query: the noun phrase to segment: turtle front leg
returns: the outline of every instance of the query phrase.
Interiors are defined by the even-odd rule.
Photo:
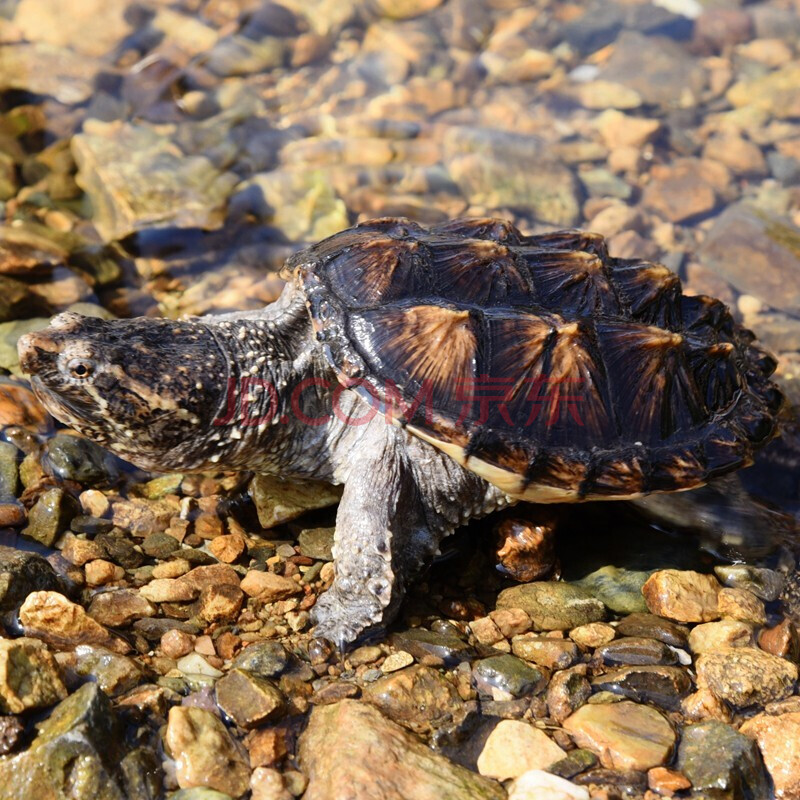
[[[393,429],[388,429],[381,442],[355,455],[357,463],[350,471],[338,510],[334,546],[335,578],[332,587],[320,597],[312,611],[312,619],[316,624],[315,635],[329,640],[342,649],[366,631],[383,627],[396,615],[410,581],[430,564],[438,547],[438,537],[428,528],[422,497],[406,459],[404,450]]]

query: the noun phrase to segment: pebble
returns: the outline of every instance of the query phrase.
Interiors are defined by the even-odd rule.
[[[23,529],[22,533],[48,547],[52,547],[60,534],[69,529],[70,520],[76,515],[78,508],[77,504],[72,497],[61,488],[52,488],[42,493],[38,500],[28,513],[28,525]]]
[[[642,586],[652,573],[643,571],[633,571],[609,565],[596,570],[574,584],[590,591],[592,595],[617,614],[627,614],[646,611],[647,609],[642,593]]]
[[[477,769],[480,774],[501,781],[517,778],[530,770],[544,770],[567,754],[542,731],[525,722],[514,720],[501,720],[494,728],[485,743],[477,761]]]
[[[564,669],[573,665],[579,659],[579,651],[577,645],[569,640],[560,640],[532,634],[524,634],[513,638],[511,645],[513,654],[547,669]]]
[[[224,674],[214,667],[200,654],[193,652],[177,660],[177,669],[181,671],[184,675],[199,676],[203,676],[211,678],[219,678]]]
[[[95,681],[100,688],[105,694],[114,697],[133,689],[142,682],[144,675],[143,671],[132,658],[111,651],[106,648],[96,645],[79,645],[74,650],[75,660],[74,669],[77,674],[85,678]]]
[[[709,214],[717,207],[718,197],[714,186],[704,175],[699,162],[694,159],[685,159],[666,166],[654,167],[652,171],[652,180],[645,187],[642,198],[644,205],[656,211],[667,220],[676,223],[685,222]]]
[[[688,644],[689,629],[670,620],[652,614],[634,613],[623,618],[616,626],[616,633],[622,636],[651,638],[677,648],[685,648]]]
[[[503,573],[517,581],[530,582],[546,577],[553,569],[555,562],[555,533],[558,519],[548,511],[528,518],[512,517],[506,518],[495,525],[493,529],[495,540],[495,557],[497,561],[497,568]]]
[[[289,655],[279,642],[257,642],[246,647],[242,651],[234,660],[232,666],[265,678],[272,678],[281,674],[287,667],[289,663]]]
[[[196,605],[196,613],[202,619],[210,623],[234,622],[238,617],[244,603],[244,594],[240,588],[226,584],[216,586],[209,586],[202,590]]]
[[[734,588],[748,590],[757,597],[767,602],[777,601],[785,584],[785,578],[779,573],[769,569],[756,567],[748,565],[726,565],[715,567],[715,572],[720,581],[726,586]]]
[[[155,606],[138,592],[130,589],[120,589],[99,593],[94,595],[87,611],[90,616],[102,625],[110,627],[123,627],[138,619],[155,616],[157,610]]]
[[[772,628],[765,628],[759,633],[758,644],[761,649],[767,652],[794,662],[800,661],[800,636],[796,627],[791,620],[785,618]]]
[[[377,709],[354,700],[344,700],[335,704],[314,707],[307,726],[298,742],[299,764],[309,781],[303,800],[368,800],[382,795],[391,786],[391,793],[387,797],[409,800],[425,800],[432,797],[471,800],[502,800],[506,793],[497,783],[456,764],[430,749],[412,734],[382,716]]]
[[[383,676],[365,688],[364,699],[376,707],[388,718],[419,734],[428,734],[437,728],[453,721],[460,721],[464,715],[463,703],[455,686],[447,680],[435,669],[422,665],[415,665]]]
[[[103,626],[87,614],[81,606],[73,603],[60,593],[51,591],[39,591],[29,594],[19,611],[19,619],[26,635],[41,639],[56,647],[62,647],[83,644],[95,644],[107,647],[116,653],[126,653],[130,648],[125,642],[112,634]]]
[[[44,643],[25,637],[12,640],[0,638],[0,711],[13,714],[19,714],[28,710],[48,707],[64,699],[68,695],[57,662]]]
[[[662,796],[671,797],[676,793],[691,788],[691,782],[681,773],[675,770],[664,767],[654,767],[648,771],[647,777],[649,789]]]
[[[195,592],[192,587],[178,579],[160,578],[151,581],[140,589],[140,594],[152,603],[162,603],[185,602],[192,600],[196,597]]]
[[[439,633],[421,628],[413,628],[405,631],[395,633],[391,635],[390,642],[397,649],[406,652],[416,659],[424,659],[451,667],[464,660],[468,660],[473,654],[472,649],[464,642],[455,636],[448,633]]]
[[[605,645],[612,641],[616,635],[616,629],[612,626],[605,623],[590,623],[572,629],[569,633],[569,637],[580,646],[591,649]]]
[[[718,595],[718,608],[720,616],[753,623],[759,625],[766,625],[767,617],[763,602],[751,592],[745,589],[723,588]]]
[[[286,707],[286,699],[280,690],[266,678],[261,677],[240,669],[232,669],[217,681],[215,686],[216,700],[221,710],[240,727],[247,730],[258,727],[264,723],[278,719],[283,715]]]
[[[236,799],[249,790],[250,768],[222,722],[212,713],[203,709],[183,706],[177,706],[170,709],[165,736],[166,744],[175,762],[175,773],[178,784],[181,788],[204,787],[226,792]]]
[[[676,664],[678,660],[674,651],[668,646],[658,640],[641,637],[624,637],[610,643],[597,647],[593,658],[608,666],[627,665],[671,665]]]
[[[587,590],[566,583],[556,582],[541,582],[511,587],[502,591],[497,599],[497,608],[520,608],[530,617],[533,629],[537,631],[569,630],[578,626],[603,620],[606,614],[605,606]]]
[[[474,681],[479,693],[491,694],[494,688],[513,697],[522,697],[540,693],[546,687],[547,675],[542,670],[525,663],[522,659],[510,654],[494,655],[478,661],[474,664],[472,671]]]
[[[277,770],[260,767],[254,770],[250,780],[251,796],[251,800],[291,800],[294,796],[285,786],[283,775]]]
[[[299,550],[302,555],[322,561],[329,562],[333,560],[332,551],[335,527],[320,527],[318,528],[306,528],[300,531],[298,535],[298,544]]]
[[[307,511],[326,507],[337,503],[341,494],[341,487],[333,487],[328,484],[316,481],[284,481],[277,477],[258,474],[253,480],[250,487],[251,494],[257,510],[259,522],[263,528],[268,529],[297,518]]]
[[[761,757],[754,742],[725,723],[716,720],[686,726],[683,730],[677,758],[677,768],[691,783],[696,792],[714,792],[729,797],[770,797]]]
[[[163,654],[169,658],[175,659],[179,659],[194,651],[194,638],[191,634],[177,629],[173,629],[164,633],[160,641],[160,647]]]
[[[294,580],[274,573],[257,570],[249,570],[241,582],[241,590],[250,597],[255,597],[266,602],[274,602],[285,599],[302,592],[301,586]]]
[[[669,722],[655,709],[626,700],[617,703],[597,705],[584,705],[564,721],[563,725],[579,746],[588,749],[597,754],[602,764],[609,769],[634,770],[643,770],[662,765],[668,761],[676,742],[676,736]]]
[[[557,776],[541,770],[532,770],[523,774],[513,782],[509,788],[508,800],[589,800],[590,794],[586,789]]]
[[[798,676],[798,667],[786,660],[754,648],[739,647],[720,651],[704,653],[696,663],[698,686],[706,686],[719,699],[739,709],[746,708],[755,704],[763,706],[770,702],[783,699],[791,695]]]
[[[721,587],[715,577],[691,571],[670,570],[656,571],[643,585],[642,590],[649,611],[653,614],[681,622],[705,622],[718,619],[717,596]]]
[[[90,486],[107,482],[117,475],[117,470],[109,453],[99,445],[85,438],[61,432],[48,440],[45,446],[43,457],[43,463],[46,469],[64,480],[69,480]]]
[[[651,704],[672,711],[678,710],[681,706],[681,700],[689,694],[692,688],[692,682],[687,672],[680,667],[666,666],[629,666],[616,669],[594,678],[591,683],[593,691],[607,691],[622,695],[638,702]]]
[[[0,545],[0,611],[5,612],[14,610],[34,591],[55,591],[63,589],[61,580],[52,567],[43,557],[35,553]]]
[[[104,559],[96,559],[87,563],[84,570],[86,582],[89,586],[102,586],[111,583],[121,581],[125,576],[125,570],[109,561]]]
[[[776,797],[787,800],[800,796],[800,749],[797,744],[800,740],[800,711],[774,715],[760,714],[744,722],[740,729],[741,734],[755,739],[773,783]]]
[[[592,687],[586,677],[586,665],[557,672],[553,675],[547,688],[546,698],[547,708],[550,715],[556,722],[560,724],[587,702],[592,693]]]
[[[386,674],[398,671],[414,663],[414,656],[407,652],[402,650],[390,654],[384,661],[381,666],[381,671]]]
[[[751,647],[755,646],[754,628],[752,624],[733,619],[723,619],[719,621],[698,625],[692,629],[689,638],[689,647],[692,653],[697,654],[715,652],[723,648],[738,647]]]
[[[563,759],[550,765],[547,771],[552,774],[567,779],[572,778],[580,774],[597,766],[598,762],[597,756],[589,750],[577,748],[568,753]]]

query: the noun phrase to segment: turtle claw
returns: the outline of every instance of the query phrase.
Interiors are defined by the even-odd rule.
[[[345,600],[333,587],[320,597],[311,612],[312,620],[315,624],[312,634],[316,637],[325,639],[335,646],[343,657],[351,646],[373,626],[372,620],[375,609],[371,607],[375,603],[367,603],[363,597],[352,597]]]

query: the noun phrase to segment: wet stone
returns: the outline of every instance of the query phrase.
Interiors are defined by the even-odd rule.
[[[531,519],[512,517],[503,520],[494,526],[495,546],[495,554],[498,564],[498,569],[515,580],[526,582],[537,580],[547,576],[551,571],[555,562],[555,532],[557,521],[554,515],[543,512],[541,516],[536,516]]]
[[[21,740],[25,731],[25,726],[17,716],[8,715],[4,715],[0,717],[0,756],[6,755],[14,751]]]
[[[587,702],[592,693],[592,687],[586,677],[586,665],[572,669],[555,672],[547,688],[546,701],[549,714],[559,724],[576,711]]]
[[[745,722],[740,729],[740,733],[756,740],[770,776],[774,785],[776,797],[788,799],[800,796],[800,751],[797,746],[800,736],[800,710],[774,716],[761,714]]]
[[[0,442],[0,502],[13,502],[16,500],[19,483],[19,476],[18,463],[19,451],[16,446],[8,442]]]
[[[770,702],[783,699],[791,695],[798,676],[798,666],[784,659],[753,648],[741,647],[703,654],[698,660],[696,665],[698,686],[707,686],[716,697],[740,709],[755,705],[763,706]]]
[[[563,759],[566,753],[542,731],[523,721],[511,720],[501,720],[491,732],[477,760],[477,767],[480,774],[501,781],[520,777],[523,773],[536,769],[547,769],[554,763]]]
[[[413,628],[405,631],[392,634],[389,641],[396,649],[405,651],[418,659],[427,658],[447,666],[452,666],[462,661],[470,659],[473,654],[472,649],[463,641],[452,635],[438,633],[421,628]]]
[[[642,586],[652,573],[648,571],[634,571],[609,565],[601,568],[579,580],[574,585],[580,586],[588,590],[607,607],[618,614],[627,614],[646,611],[647,607],[642,594]]]
[[[80,675],[96,682],[102,691],[111,696],[116,696],[124,693],[135,687],[143,681],[144,673],[133,659],[113,652],[105,648],[94,645],[79,645],[74,651],[76,659],[74,670]]]
[[[124,800],[126,795],[116,778],[121,750],[120,733],[115,714],[108,699],[95,684],[87,683],[60,703],[45,721],[38,724],[39,733],[27,750],[17,755],[0,758],[0,780],[4,788],[4,797],[10,800],[28,800],[34,797],[90,797],[96,800]]]
[[[260,677],[269,678],[278,676],[286,669],[289,663],[289,656],[284,647],[279,642],[258,642],[247,647],[234,659],[232,667],[246,671]]]
[[[460,722],[465,717],[465,708],[454,685],[448,681],[435,669],[421,665],[415,665],[381,678],[368,686],[364,693],[364,698],[392,720],[417,733],[426,734],[438,728]]]
[[[593,657],[608,666],[625,665],[675,665],[678,660],[676,654],[667,645],[654,639],[639,637],[624,637],[615,641],[597,648]]]
[[[634,613],[622,619],[616,627],[618,635],[630,637],[642,637],[654,639],[677,648],[685,648],[688,644],[689,628],[659,616],[642,613]]]
[[[562,640],[528,634],[524,634],[513,638],[512,643],[512,652],[521,658],[535,663],[539,666],[551,669],[564,669],[573,665],[579,659],[579,651],[577,645],[569,640]]]
[[[588,749],[595,753],[605,768],[623,770],[642,770],[662,765],[668,760],[676,741],[676,736],[669,722],[655,709],[626,700],[617,703],[597,705],[584,705],[564,721],[563,725],[572,736],[578,746]]]
[[[379,796],[389,800],[423,800],[434,797],[446,800],[501,800],[505,793],[498,784],[455,764],[429,748],[397,724],[383,718],[378,710],[354,700],[345,700],[334,705],[316,706],[312,712],[308,726],[299,739],[299,763],[309,781],[304,800],[370,800]],[[341,736],[341,731],[348,731],[348,736]]]
[[[497,689],[514,697],[520,697],[536,694],[542,691],[546,684],[546,675],[540,670],[527,664],[521,659],[509,654],[504,654],[480,660],[473,667],[473,679],[479,692],[491,694],[493,689]]]
[[[718,595],[718,606],[721,616],[762,625],[766,624],[767,618],[763,602],[751,592],[745,589],[723,588]]]
[[[724,619],[717,622],[705,623],[692,628],[689,639],[689,649],[696,654],[715,652],[721,649],[733,647],[753,647],[755,643],[754,636],[754,628],[752,624],[732,619]]]
[[[497,600],[497,608],[519,608],[526,612],[532,621],[533,629],[539,631],[566,630],[588,623],[602,621],[605,617],[605,605],[595,598],[588,590],[562,582],[540,582],[512,587],[502,591]]]
[[[31,709],[46,708],[64,699],[67,695],[58,665],[46,646],[41,642],[34,639],[20,638],[14,640],[0,639],[0,712],[18,714]]]
[[[715,720],[687,726],[683,730],[677,758],[677,769],[691,781],[693,789],[698,792],[714,792],[713,796],[733,800],[742,800],[747,797],[769,797],[769,790],[763,764],[758,748],[753,740],[737,732],[729,725]]]
[[[679,710],[682,699],[692,691],[692,680],[683,668],[668,666],[630,666],[613,670],[593,679],[591,685],[595,691],[609,691],[639,702],[652,704],[671,711]]]
[[[68,434],[59,434],[48,440],[45,448],[43,462],[48,470],[64,480],[71,480],[90,486],[108,481],[116,476],[117,470],[112,458],[106,450],[88,439]]]
[[[555,775],[568,780],[573,778],[577,775],[596,766],[598,762],[598,758],[594,753],[586,749],[578,748],[569,752],[565,757],[549,766],[546,770]]]
[[[785,618],[772,628],[765,628],[759,633],[758,644],[761,649],[767,652],[794,662],[800,661],[800,636],[796,627],[791,620]]]
[[[216,683],[215,689],[217,702],[222,711],[240,727],[248,730],[257,727],[266,722],[278,719],[284,712],[286,702],[282,692],[267,679],[239,669],[233,669]]]
[[[748,565],[728,565],[715,567],[715,572],[722,583],[726,586],[748,590],[764,601],[771,602],[778,599],[785,584],[785,577],[779,573],[769,569],[756,567]]]
[[[28,525],[22,530],[23,534],[51,548],[59,535],[69,528],[69,524],[73,516],[77,513],[78,507],[76,501],[61,488],[51,488],[42,494],[28,514]]]
[[[0,545],[0,611],[5,612],[13,610],[23,602],[29,593],[42,590],[47,591],[57,591],[63,589],[62,582],[50,564],[40,555]]]
[[[138,619],[155,616],[156,607],[149,601],[134,590],[126,589],[121,590],[104,592],[94,595],[87,611],[90,616],[102,625],[113,627],[123,627]]]
[[[586,789],[549,772],[538,770],[530,770],[511,783],[509,790],[508,800],[589,800],[589,793]]]
[[[641,589],[651,613],[682,622],[705,622],[718,619],[717,597],[720,587],[718,581],[712,576],[690,571],[669,570],[656,571],[647,581]]]
[[[152,558],[165,559],[180,547],[180,543],[174,537],[164,533],[157,532],[149,535],[142,541],[141,547],[145,554]]]
[[[94,537],[102,533],[109,533],[113,528],[113,523],[109,520],[87,515],[78,515],[71,520],[70,525],[70,529],[77,534],[83,534],[90,538]]]
[[[615,638],[616,634],[616,629],[611,625],[604,623],[592,623],[572,629],[569,633],[569,637],[579,645],[583,647],[593,649],[607,644]]]

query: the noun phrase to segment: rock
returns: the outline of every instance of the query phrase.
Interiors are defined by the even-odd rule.
[[[415,628],[392,634],[389,641],[396,649],[404,651],[419,659],[425,658],[430,663],[437,662],[442,665],[452,666],[472,657],[474,653],[467,644],[455,636],[431,631],[421,628]]]
[[[543,690],[547,683],[547,675],[540,670],[527,664],[522,660],[511,654],[502,654],[479,660],[473,665],[473,678],[478,691],[487,694],[491,694],[494,688],[515,697],[521,697],[537,694]]]
[[[88,194],[94,209],[93,223],[105,241],[115,240],[142,229],[161,226],[215,228],[222,224],[224,205],[236,182],[234,175],[216,169],[208,158],[198,155],[186,156],[167,137],[142,123],[135,124],[121,121],[105,122],[95,119],[86,121],[82,132],[72,138],[72,149],[78,168],[77,182]]]
[[[259,726],[265,722],[277,719],[285,712],[286,702],[282,692],[267,679],[240,669],[233,669],[218,681],[215,687],[216,698],[220,709],[240,727],[248,730]]]
[[[639,637],[624,637],[613,642],[598,647],[593,657],[608,666],[627,665],[675,665],[678,660],[675,652],[663,643],[654,639]]]
[[[346,206],[334,190],[327,172],[320,169],[301,169],[281,168],[257,174],[237,187],[237,192],[231,199],[231,211],[236,216],[252,215],[265,223],[277,228],[291,241],[318,241],[350,226]],[[302,511],[294,508],[296,502],[325,503],[309,507],[322,507],[336,503],[342,493],[326,485],[324,490],[314,491],[315,481],[304,482],[300,481],[283,482],[279,478],[259,475],[254,478],[254,487],[262,483],[277,491],[276,498],[278,505],[265,513],[267,520],[275,510],[284,507],[289,519],[295,519]]]
[[[94,587],[106,585],[114,582],[121,581],[125,576],[125,570],[122,568],[104,559],[97,559],[86,563],[84,572],[87,585]]]
[[[246,544],[243,536],[237,533],[219,536],[209,542],[208,549],[217,559],[225,563],[234,563],[246,551]]]
[[[800,99],[797,95],[796,88],[800,79],[800,64],[791,63],[777,70],[751,78],[745,78],[737,82],[727,91],[726,96],[732,105],[737,108],[746,106],[765,111],[781,120],[800,116]]]
[[[554,674],[547,688],[546,699],[548,711],[551,717],[559,724],[576,711],[588,700],[592,693],[591,685],[586,677],[586,666],[580,666],[573,669],[560,671]]]
[[[66,698],[67,691],[63,683],[58,665],[46,646],[41,642],[34,639],[20,638],[12,640],[0,638],[0,708],[4,713],[19,714],[30,709],[46,708]]]
[[[353,700],[345,700],[335,704],[314,707],[307,728],[300,736],[298,748],[300,766],[309,779],[304,800],[466,800],[502,800],[505,794],[498,784],[455,764],[432,750],[398,725],[383,718],[376,709]],[[340,736],[342,731],[348,731],[347,737]]]
[[[92,798],[96,800],[124,800],[128,796],[117,779],[121,753],[119,726],[110,702],[95,684],[87,683],[60,703],[45,721],[38,724],[39,733],[27,750],[18,755],[0,757],[0,783],[3,787],[3,800],[15,800],[75,798]]]
[[[597,705],[584,705],[562,723],[564,728],[570,733],[577,744],[596,753],[604,766],[610,769],[633,770],[643,770],[662,765],[668,760],[676,741],[675,733],[667,720],[658,712],[651,708],[625,700],[617,703]]]
[[[526,207],[539,219],[555,225],[568,226],[576,223],[580,215],[578,184],[571,171],[551,156],[541,141],[529,135],[479,128],[452,127],[445,132],[443,141],[445,167],[471,204],[493,208]]]
[[[197,603],[197,613],[200,618],[210,623],[234,622],[237,618],[242,607],[244,599],[244,594],[240,588],[224,584],[223,585],[206,587],[201,593]]]
[[[196,594],[192,587],[178,579],[163,578],[152,580],[140,589],[140,595],[152,603],[165,603],[186,602],[194,599]]]
[[[702,168],[703,163],[693,159],[679,159],[669,165],[655,166],[652,171],[652,179],[645,188],[642,197],[643,204],[659,213],[667,220],[674,223],[685,222],[707,215],[716,208],[718,200],[714,184],[708,179],[707,171]]]
[[[614,81],[600,79],[581,84],[578,89],[578,97],[581,104],[587,109],[630,110],[639,108],[642,104],[642,98],[639,92]]]
[[[609,565],[596,570],[573,584],[588,590],[607,607],[618,614],[626,614],[646,611],[647,607],[641,592],[642,586],[652,573],[648,571],[633,571]]]
[[[692,653],[697,654],[715,652],[723,648],[738,647],[753,647],[755,643],[753,625],[733,619],[724,619],[719,621],[698,625],[692,629],[689,638],[689,647]]]
[[[689,779],[695,792],[708,792],[714,796],[734,800],[747,797],[770,797],[769,791],[761,757],[753,741],[722,722],[710,721],[687,726],[683,730],[677,761],[677,769]]]
[[[683,622],[704,622],[718,619],[717,598],[720,587],[718,581],[712,576],[690,571],[682,571],[669,569],[656,572],[648,579],[641,589],[650,612],[656,615]]]
[[[691,783],[684,775],[674,770],[663,767],[654,767],[648,771],[648,785],[649,789],[662,796],[671,797],[677,792],[691,788]]]
[[[486,741],[477,761],[478,772],[482,775],[502,781],[519,777],[530,770],[541,770],[560,760],[567,754],[542,731],[525,722],[514,720],[501,720],[494,728]]]
[[[126,643],[112,634],[105,628],[88,615],[82,607],[73,603],[59,593],[50,591],[39,591],[29,594],[19,611],[19,620],[26,634],[42,640],[56,647],[70,647],[80,644],[95,644],[107,647],[115,652],[126,653],[130,648]]]
[[[162,652],[166,657],[174,659],[179,659],[187,655],[193,651],[195,639],[191,634],[177,629],[173,629],[163,634],[159,643]]]
[[[524,634],[513,638],[512,643],[512,652],[527,661],[531,661],[542,667],[550,669],[564,669],[573,665],[579,659],[579,651],[577,645],[569,640],[557,639],[529,634]]]
[[[774,655],[796,662],[800,660],[800,636],[796,627],[789,619],[785,618],[772,628],[763,629],[758,635],[758,644],[761,649]]]
[[[251,777],[251,800],[293,800],[294,795],[286,789],[283,775],[277,770],[260,767],[255,769]]]
[[[176,779],[180,788],[204,787],[228,792],[234,798],[240,797],[249,790],[250,770],[245,758],[219,718],[210,712],[201,708],[182,706],[176,706],[170,709],[165,737],[166,744],[176,763],[175,768]]]
[[[198,652],[193,652],[181,658],[176,663],[176,668],[182,672],[185,676],[203,676],[209,678],[217,678],[221,677],[223,673],[214,667]],[[200,685],[206,685],[201,680]]]
[[[590,795],[587,790],[555,775],[539,770],[532,770],[522,775],[513,782],[509,789],[508,800],[589,800]]]
[[[414,663],[414,656],[402,650],[391,654],[385,659],[380,668],[382,673],[387,674],[400,670]]]
[[[605,606],[586,589],[561,582],[541,582],[510,587],[502,591],[497,600],[497,608],[520,608],[531,618],[533,629],[539,631],[568,630],[580,625],[601,621],[605,618]]]
[[[696,665],[698,686],[707,686],[715,696],[737,708],[745,708],[752,705],[763,706],[770,702],[783,699],[791,695],[798,676],[798,667],[786,660],[753,648],[741,647],[703,654],[698,660]]]
[[[613,640],[616,634],[616,629],[611,625],[604,623],[591,623],[572,629],[569,633],[569,637],[579,645],[586,648],[593,649],[607,644]]]
[[[63,589],[61,580],[48,562],[38,554],[0,545],[0,612],[8,612],[16,609],[30,593],[42,590],[47,591],[57,591]]]
[[[28,515],[28,524],[21,533],[51,548],[59,535],[69,528],[69,523],[78,510],[77,502],[61,488],[52,488],[42,493]]]
[[[703,149],[703,157],[718,161],[726,166],[737,176],[763,177],[768,174],[767,162],[760,148],[754,143],[738,136],[725,135],[710,138]]]
[[[71,480],[89,486],[106,482],[116,477],[118,471],[109,452],[88,439],[68,434],[58,434],[47,441],[45,448],[43,462],[47,471],[63,480]]]
[[[616,627],[617,633],[622,636],[637,637],[643,637],[655,639],[676,648],[685,648],[688,644],[689,629],[672,621],[655,615],[640,613],[635,613],[623,618]]]
[[[268,529],[297,518],[307,511],[327,507],[337,503],[341,495],[341,487],[334,487],[326,483],[315,481],[284,481],[275,476],[257,475],[250,484],[250,491],[257,509],[259,522],[263,528]]]
[[[274,573],[257,570],[250,570],[241,582],[241,590],[250,597],[256,597],[267,602],[282,600],[302,592],[300,584],[289,578]]]
[[[145,537],[141,544],[142,551],[150,557],[156,559],[166,559],[174,552],[180,548],[180,542],[174,537],[168,534],[161,532],[156,532]]]
[[[692,682],[686,671],[680,667],[664,666],[630,666],[613,670],[593,679],[591,685],[595,691],[609,691],[642,703],[649,703],[671,711],[678,710],[681,705],[681,700],[692,691]]]
[[[123,627],[138,619],[155,616],[157,610],[155,606],[138,592],[130,589],[123,589],[99,593],[94,595],[87,611],[90,616],[102,625],[110,627]]]
[[[785,578],[779,573],[769,569],[750,566],[751,565],[738,564],[738,565],[715,566],[715,572],[720,581],[726,586],[735,588],[748,590],[761,599],[768,602],[776,601],[784,588]]]
[[[289,655],[279,642],[257,642],[246,647],[234,660],[232,666],[239,669],[244,670],[260,677],[269,678],[278,676],[285,670],[289,663]]]
[[[111,696],[118,696],[136,687],[144,679],[144,673],[133,659],[113,652],[103,647],[95,645],[79,645],[74,651],[76,659],[74,667],[76,674],[94,680],[103,692]]]
[[[478,643],[484,645],[489,646],[494,645],[503,640],[504,636],[491,617],[481,617],[468,623],[470,630]]]
[[[587,770],[594,768],[598,762],[597,756],[589,750],[578,748],[572,750],[561,760],[552,764],[547,770],[551,774],[568,779],[574,777]]]
[[[202,787],[194,787],[196,788],[182,789],[169,795],[169,800],[232,800],[230,795],[222,792]]]
[[[767,620],[764,604],[751,592],[745,589],[723,588],[718,595],[718,609],[721,616],[737,620],[750,622],[760,625],[766,624]]]
[[[775,716],[760,714],[745,722],[740,729],[741,734],[755,739],[774,785],[776,798],[788,800],[800,797],[800,751],[797,746],[800,736],[800,710]]]
[[[517,581],[528,582],[546,577],[552,570],[555,562],[555,533],[557,522],[555,515],[545,512],[540,516],[532,519],[513,517],[505,518],[494,526],[495,546],[495,554],[498,569],[505,574]]]
[[[464,705],[454,685],[448,681],[435,669],[420,665],[414,665],[385,676],[368,685],[364,692],[364,699],[376,707],[388,718],[419,734],[428,734],[438,728],[462,721],[465,715]]]
[[[321,527],[319,528],[306,528],[299,532],[298,539],[298,546],[301,554],[308,557],[327,562],[333,561],[332,550],[335,527]]]
[[[25,727],[18,717],[9,715],[7,716],[0,716],[0,756],[6,755],[14,750],[20,742],[25,731]]]
[[[661,122],[656,119],[648,119],[625,114],[619,111],[609,109],[598,116],[593,123],[599,132],[607,146],[611,149],[628,146],[641,148],[657,134],[661,127]]]
[[[617,83],[638,93],[644,103],[650,105],[659,105],[665,108],[693,105],[706,86],[705,70],[676,43],[666,38],[646,36],[636,31],[623,31],[617,39],[611,56],[599,75],[602,80]],[[643,53],[647,53],[647,59],[642,58]]]
[[[15,445],[9,442],[0,442],[0,502],[15,502],[17,497],[19,484],[19,474],[18,465],[19,451]],[[0,390],[0,395],[2,392],[3,386]]]

